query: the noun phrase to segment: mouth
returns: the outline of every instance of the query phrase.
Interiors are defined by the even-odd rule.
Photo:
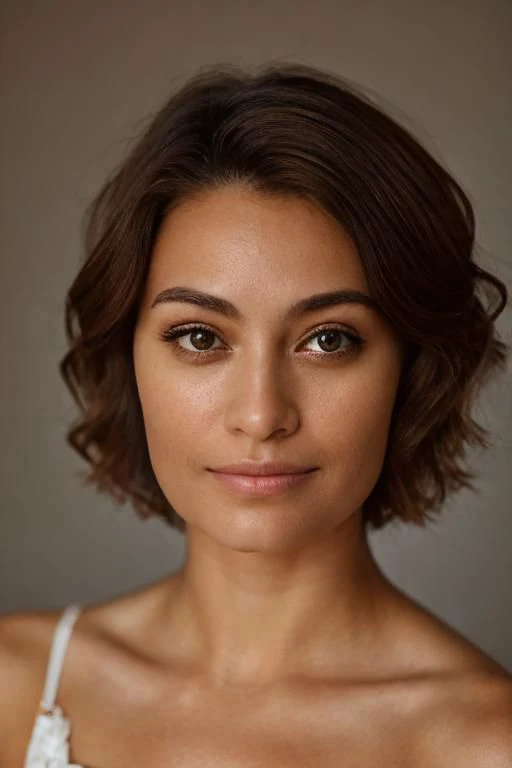
[[[269,476],[288,474],[301,474],[317,468],[311,465],[307,466],[303,464],[294,464],[282,461],[264,461],[244,460],[240,462],[209,468],[212,471],[220,472],[226,474]]]
[[[263,497],[278,495],[294,489],[303,484],[314,474],[317,468],[301,471],[261,475],[236,473],[214,470],[210,470],[214,478],[229,490],[241,495],[254,497],[258,496]]]

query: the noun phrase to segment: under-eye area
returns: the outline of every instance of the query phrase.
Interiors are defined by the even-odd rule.
[[[203,324],[188,324],[177,326],[171,326],[160,333],[160,338],[165,342],[171,345],[176,353],[182,357],[196,360],[214,357],[218,360],[219,354],[225,354],[231,350],[218,331],[210,326]],[[360,351],[366,342],[361,335],[340,325],[334,324],[321,326],[298,345],[297,353],[316,359],[330,359],[335,360],[354,355]],[[220,341],[222,345],[212,346],[215,340]]]

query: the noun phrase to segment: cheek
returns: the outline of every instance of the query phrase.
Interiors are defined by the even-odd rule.
[[[297,405],[302,415],[301,433],[291,437],[300,455],[320,458],[325,467],[329,479],[325,488],[327,494],[341,494],[356,506],[366,498],[379,476],[385,455],[390,421],[398,382],[399,368],[393,356],[381,350],[362,359],[360,363],[340,371],[339,378],[307,376],[302,382],[300,401]],[[209,373],[189,375],[172,367],[165,350],[150,350],[141,346],[139,353],[135,355],[136,378],[142,407],[149,452],[155,473],[163,486],[168,482],[167,475],[171,466],[188,465],[193,470],[197,455],[202,453],[209,434],[221,434],[225,399],[218,394],[226,391],[226,379],[219,367],[217,379],[211,368]]]
[[[315,440],[327,453],[327,462],[336,474],[334,482],[342,484],[345,492],[364,500],[379,477],[385,456],[390,424],[398,381],[396,369],[386,365],[376,365],[354,372],[354,376],[346,377],[336,390],[335,395],[331,390],[311,417],[310,429],[316,435]]]
[[[194,471],[197,467],[198,459],[207,436],[214,424],[218,427],[219,410],[222,406],[218,401],[218,392],[223,390],[222,380],[217,381],[203,369],[184,366],[172,359],[170,350],[163,343],[155,343],[141,334],[134,344],[134,363],[137,387],[140,399],[149,454],[154,471],[161,486],[166,484],[169,472],[174,484],[188,474],[183,472],[172,472],[172,468],[180,467]]]
[[[187,447],[197,445],[197,437],[204,429],[204,404],[198,392],[193,390],[182,378],[162,375],[154,366],[150,375],[147,368],[136,378],[142,409],[149,450],[152,457],[172,455],[175,463],[179,463],[180,457],[187,454]]]

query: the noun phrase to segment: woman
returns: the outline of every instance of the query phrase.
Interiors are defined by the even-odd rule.
[[[392,584],[381,571],[368,545],[367,531],[398,521],[422,526],[438,512],[447,493],[470,484],[474,474],[462,465],[466,444],[488,446],[488,435],[469,412],[487,377],[504,365],[508,350],[493,325],[508,300],[505,285],[473,262],[474,222],[471,205],[459,185],[412,136],[363,96],[331,74],[290,64],[266,67],[252,75],[227,66],[201,72],[170,98],[93,204],[88,221],[86,259],[67,296],[67,325],[70,347],[61,371],[82,412],[68,439],[90,465],[88,480],[120,501],[128,498],[142,517],[156,514],[185,534],[186,556],[183,567],[151,585],[100,604],[2,617],[2,766],[74,765],[113,768],[172,766],[456,766],[512,765],[512,683],[506,670]]]

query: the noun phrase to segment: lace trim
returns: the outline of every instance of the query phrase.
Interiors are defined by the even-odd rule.
[[[40,713],[36,717],[31,739],[25,759],[24,768],[85,768],[85,766],[69,762],[69,746],[70,720],[64,716],[61,708],[57,704],[51,713],[44,714]]]

